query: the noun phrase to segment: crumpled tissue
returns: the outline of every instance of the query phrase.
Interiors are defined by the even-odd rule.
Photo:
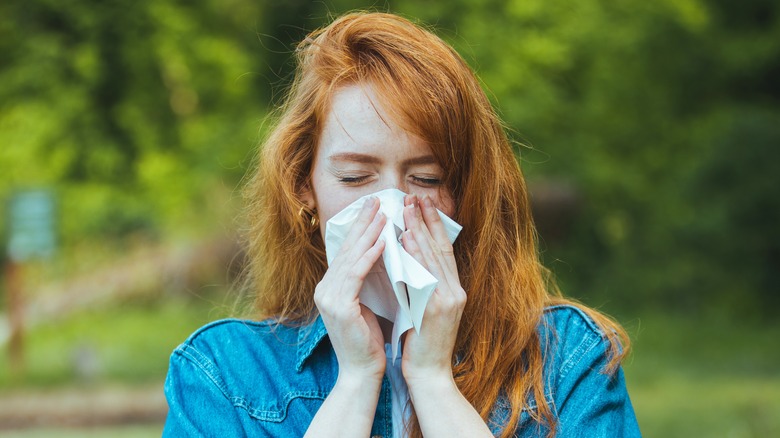
[[[381,259],[377,261],[368,274],[359,295],[359,301],[376,314],[394,323],[392,335],[392,358],[394,362],[399,351],[399,341],[402,334],[413,327],[419,334],[426,305],[432,293],[438,285],[438,280],[408,253],[404,249],[401,242],[401,233],[406,230],[403,214],[405,192],[395,189],[387,189],[360,198],[330,219],[326,224],[325,241],[327,261],[329,266],[337,254],[362,208],[367,197],[374,196],[380,200],[380,210],[388,218],[380,236],[386,243]],[[463,227],[438,210],[446,230],[450,243],[454,242]]]

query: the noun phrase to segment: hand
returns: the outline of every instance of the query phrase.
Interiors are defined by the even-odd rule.
[[[363,382],[367,379],[381,382],[386,362],[383,336],[375,314],[359,303],[359,294],[366,276],[384,250],[384,240],[378,239],[386,221],[384,214],[378,213],[379,203],[377,198],[372,197],[367,199],[363,207],[342,246],[320,282],[315,289],[314,300],[326,327],[339,364],[339,380],[359,381]]]
[[[404,218],[407,228],[402,235],[402,243],[407,252],[423,265],[439,282],[426,307],[419,334],[412,330],[407,332],[403,348],[402,371],[411,391],[415,383],[430,383],[434,380],[452,381],[452,357],[460,321],[466,302],[466,294],[460,284],[453,248],[449,240],[443,223],[431,199],[427,196],[420,200],[414,195],[410,195],[405,198]]]

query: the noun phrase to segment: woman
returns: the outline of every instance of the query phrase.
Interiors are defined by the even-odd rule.
[[[379,13],[345,15],[307,38],[298,46],[298,72],[277,124],[263,146],[259,165],[248,188],[250,278],[260,322],[223,320],[200,329],[174,352],[165,388],[170,408],[164,435],[241,436],[554,436],[639,436],[639,432],[619,364],[629,345],[623,329],[596,312],[563,299],[545,282],[545,271],[539,262],[525,184],[503,128],[471,70],[453,50],[433,34],[401,18]],[[327,221],[358,198],[391,187],[405,192],[403,247],[439,281],[424,312],[422,328],[405,333],[400,364],[387,358],[390,323],[360,304],[359,290],[386,243],[378,237],[386,220],[375,198],[368,197],[334,261],[327,265],[323,238]],[[464,226],[454,245],[450,244],[436,209]]]

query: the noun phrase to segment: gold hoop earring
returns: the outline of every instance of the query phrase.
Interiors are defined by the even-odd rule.
[[[309,231],[312,232],[316,231],[319,227],[319,219],[317,214],[316,209],[311,210],[305,206],[299,210],[298,215],[302,218],[304,222],[308,227]]]

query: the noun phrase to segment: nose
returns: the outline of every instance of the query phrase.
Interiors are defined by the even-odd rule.
[[[394,188],[408,194],[409,190],[408,184],[403,175],[387,175],[382,186],[381,190],[387,189]]]

